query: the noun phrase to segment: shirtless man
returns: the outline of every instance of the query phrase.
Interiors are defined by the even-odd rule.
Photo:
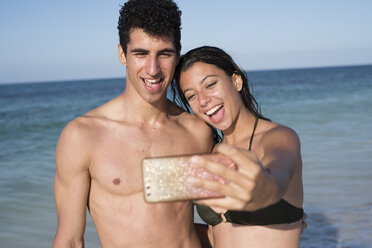
[[[58,228],[52,247],[84,247],[84,233],[86,222],[86,210],[88,206],[103,248],[128,247],[186,247],[199,248],[200,244],[193,223],[193,211],[191,202],[187,201],[168,203],[149,204],[144,201],[141,179],[141,160],[146,157],[210,152],[212,144],[211,131],[207,125],[196,117],[183,111],[166,99],[167,88],[173,77],[180,52],[180,12],[176,4],[170,0],[129,0],[121,9],[119,23],[120,46],[118,45],[119,59],[126,68],[126,89],[118,97],[72,121],[64,129],[57,144],[56,155],[55,196],[58,219]]]

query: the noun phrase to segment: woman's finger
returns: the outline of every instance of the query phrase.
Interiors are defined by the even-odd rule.
[[[240,201],[246,201],[250,199],[251,195],[243,188],[233,184],[231,182],[227,184],[222,184],[217,181],[212,180],[208,180],[196,178],[188,178],[188,183],[193,187],[197,187],[205,189],[214,192],[218,193],[226,197],[234,198]]]
[[[252,196],[252,191],[248,190],[254,186],[254,183],[250,182],[246,182],[246,185],[243,187],[232,182],[230,182],[226,184],[222,184],[221,182],[213,180],[204,179],[189,177],[187,180],[187,182],[190,186],[195,187],[201,188],[214,192],[218,193],[221,195],[228,197],[238,199],[236,200],[247,202],[251,200]]]
[[[257,158],[253,152],[245,151],[243,151],[233,146],[228,145],[224,144],[220,144],[222,145],[218,146],[217,151],[218,152],[226,156],[227,156],[238,165],[238,171],[245,175],[252,180],[254,180],[255,176],[262,171],[263,167],[260,164]]]
[[[202,168],[224,179],[226,179],[230,182],[235,184],[238,185],[243,188],[248,187],[249,182],[249,178],[247,177],[243,174],[224,165],[201,157],[198,157],[197,160],[198,167]]]

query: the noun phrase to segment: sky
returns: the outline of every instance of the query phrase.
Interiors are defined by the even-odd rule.
[[[250,71],[315,67],[372,64],[372,0],[315,0],[311,1],[267,0],[258,1],[242,0],[175,0],[182,12],[182,53],[199,46],[210,45],[220,47],[230,54],[243,69]],[[0,83],[40,82],[125,77],[125,69],[120,63],[117,57],[117,46],[118,42],[117,25],[120,6],[125,2],[121,0],[66,0],[62,1],[50,0],[0,0]]]

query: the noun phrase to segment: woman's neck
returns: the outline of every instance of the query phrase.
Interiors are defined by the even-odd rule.
[[[223,142],[228,144],[235,145],[239,143],[239,142],[248,138],[250,138],[252,132],[256,117],[251,113],[250,113],[248,109],[244,107],[240,112],[237,119],[233,125],[228,129],[224,131],[223,132],[224,135]]]

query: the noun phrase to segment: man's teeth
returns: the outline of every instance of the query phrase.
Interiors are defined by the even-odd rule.
[[[207,114],[205,115],[211,115],[217,111],[219,109],[221,109],[219,108],[223,105],[221,104],[220,104],[216,106],[211,109],[205,113]]]
[[[146,83],[155,84],[160,82],[160,80],[152,79],[145,79],[145,81]]]

